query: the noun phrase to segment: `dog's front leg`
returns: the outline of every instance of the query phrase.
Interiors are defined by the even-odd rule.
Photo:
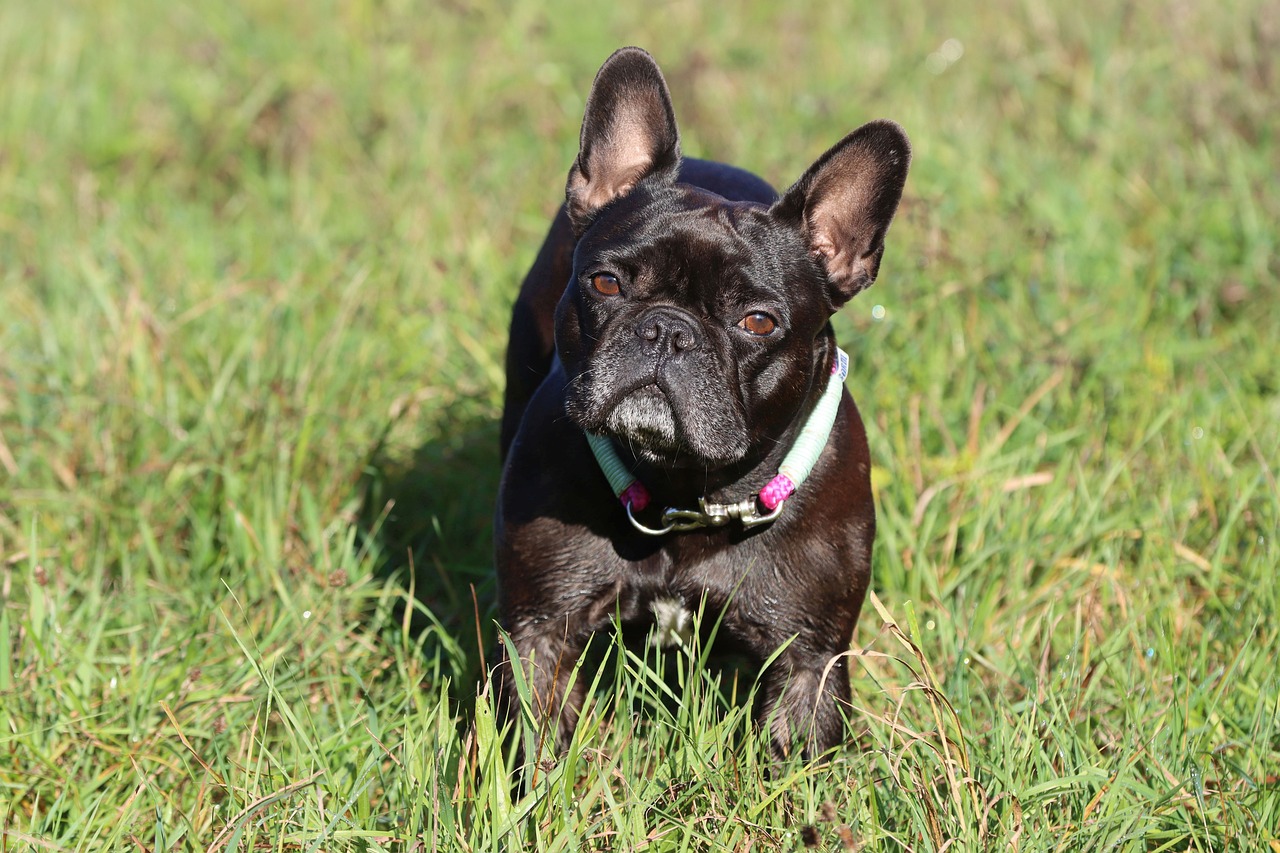
[[[571,680],[574,668],[584,648],[581,632],[574,630],[570,619],[530,621],[512,626],[509,632],[510,644],[501,643],[500,662],[493,672],[500,722],[514,722],[519,719],[522,702],[519,681],[523,681],[531,712],[537,726],[539,756],[525,756],[531,760],[562,751],[571,739],[582,704],[584,688],[580,679]],[[519,677],[512,669],[509,648],[514,648],[520,670]]]
[[[840,649],[806,649],[802,639],[796,639],[764,675],[764,693],[759,720],[769,728],[772,749],[776,758],[785,758],[799,749],[806,759],[811,759],[837,746],[845,740],[844,711],[849,708],[851,701],[847,661]]]

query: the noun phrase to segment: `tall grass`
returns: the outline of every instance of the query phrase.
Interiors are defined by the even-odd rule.
[[[921,0],[881,7],[811,2],[606,7],[582,3],[251,2],[203,7],[131,1],[0,5],[0,848],[193,850],[824,849],[1226,850],[1280,848],[1280,679],[1276,674],[1280,552],[1280,308],[1276,122],[1280,17],[1267,1],[1068,5],[998,0],[979,9]],[[738,162],[783,185],[851,127],[883,115],[908,128],[916,158],[879,281],[836,320],[871,439],[879,518],[874,591],[854,640],[850,747],[822,763],[773,766],[749,716],[755,675],[703,665],[701,648],[659,654],[600,636],[590,702],[568,755],[512,776],[481,673],[495,640],[489,535],[508,306],[559,199],[592,73],[615,46],[648,46],[668,73],[687,153]]]

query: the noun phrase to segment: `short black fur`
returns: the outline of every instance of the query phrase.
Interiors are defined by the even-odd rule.
[[[505,465],[495,521],[500,616],[534,692],[536,709],[566,745],[580,707],[582,686],[567,679],[588,638],[619,614],[626,625],[650,622],[655,601],[673,600],[723,616],[720,634],[758,664],[787,646],[766,674],[760,720],[769,726],[775,752],[816,754],[841,743],[849,686],[845,656],[869,581],[875,523],[866,435],[853,400],[844,391],[835,425],[809,477],[774,522],[750,529],[734,525],[652,538],[634,530],[587,445],[585,431],[605,435],[652,494],[655,507],[639,514],[652,525],[659,507],[696,507],[699,498],[737,503],[772,479],[826,385],[837,348],[829,316],[877,277],[887,231],[902,192],[910,156],[906,135],[891,121],[866,124],[825,153],[781,198],[763,180],[732,166],[682,158],[674,113],[660,70],[645,51],[625,47],[604,62],[588,98],[579,151],[567,181],[566,200],[523,286],[512,316],[502,440]],[[501,708],[509,713],[516,701],[506,650],[493,676]]]

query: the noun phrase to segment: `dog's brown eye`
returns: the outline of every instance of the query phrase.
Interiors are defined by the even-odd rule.
[[[591,285],[598,293],[608,296],[617,295],[620,290],[620,285],[617,277],[608,273],[597,273],[591,277]]]
[[[767,314],[761,312],[757,312],[746,316],[737,325],[753,335],[762,336],[766,336],[772,333],[776,329],[776,324],[772,317]]]

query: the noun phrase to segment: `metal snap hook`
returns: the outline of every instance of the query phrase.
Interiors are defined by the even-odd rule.
[[[647,527],[634,518],[631,502],[626,503],[626,510],[629,520],[638,531],[651,536],[660,536],[670,532],[685,532],[705,528],[726,526],[734,519],[738,519],[744,527],[751,527],[773,521],[781,514],[785,501],[778,504],[771,512],[762,515],[759,511],[758,494],[734,504],[709,504],[705,498],[699,498],[699,510],[685,510],[668,507],[663,511],[662,522],[665,526],[659,529]]]
[[[739,518],[744,527],[751,527],[770,522],[779,517],[785,505],[785,500],[781,502],[769,513],[762,515],[757,511],[758,501],[754,495],[749,501],[744,501],[742,506],[744,510]]]
[[[634,516],[632,510],[632,503],[628,501],[625,508],[627,516],[634,528],[645,535],[654,536],[662,536],[676,529],[672,524],[660,529],[649,528],[637,520]],[[667,516],[664,512],[664,522]]]

